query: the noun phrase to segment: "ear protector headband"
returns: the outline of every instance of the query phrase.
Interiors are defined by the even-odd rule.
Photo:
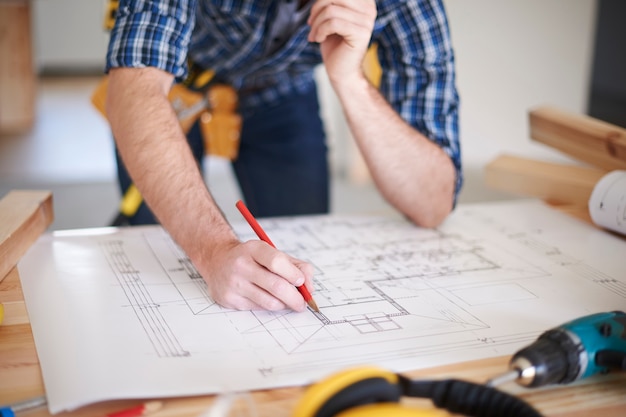
[[[293,417],[429,417],[442,416],[435,410],[421,410],[400,405],[401,396],[430,398],[436,406],[451,412],[473,417],[541,417],[540,413],[521,399],[492,387],[454,379],[440,380],[412,380],[399,374],[374,367],[360,367],[342,371],[316,383],[307,390],[297,405]]]

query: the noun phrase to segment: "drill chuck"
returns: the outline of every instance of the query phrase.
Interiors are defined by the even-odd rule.
[[[605,373],[611,370],[626,370],[626,313],[619,311],[594,314],[571,321],[541,334],[536,341],[514,354],[509,365],[510,371],[487,382],[487,385],[493,386],[514,380],[521,385],[529,387],[536,387],[553,384],[565,384],[600,373]]]
[[[563,329],[553,329],[544,333],[533,343],[515,354],[511,360],[510,368],[518,372],[517,383],[529,387],[536,387],[551,384],[562,384],[572,382],[584,374],[588,363],[588,356],[580,340],[575,334]]]

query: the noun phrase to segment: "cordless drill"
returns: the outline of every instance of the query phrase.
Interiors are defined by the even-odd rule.
[[[626,370],[626,312],[614,311],[585,316],[545,332],[533,343],[514,354],[509,364],[510,371],[487,382],[488,386],[496,386],[512,380],[525,387],[536,387],[554,384],[565,384],[600,373],[606,373],[612,370]]]

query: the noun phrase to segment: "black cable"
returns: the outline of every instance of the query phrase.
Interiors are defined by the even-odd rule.
[[[542,415],[526,402],[519,398],[494,388],[470,382],[452,379],[444,380],[412,380],[400,375],[400,383],[403,387],[404,394],[412,397],[429,398],[438,407],[454,413],[458,413],[473,417],[542,417]]]

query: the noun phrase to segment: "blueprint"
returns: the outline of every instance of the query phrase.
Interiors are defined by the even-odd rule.
[[[594,187],[588,205],[591,218],[594,223],[608,229],[622,234],[626,236],[626,170],[614,170],[603,176]]]
[[[346,367],[365,364],[377,365],[399,372],[511,354],[549,328],[579,316],[602,311],[626,310],[626,241],[553,210],[532,199],[508,202],[462,205],[436,230],[418,228],[395,215],[327,215],[258,219],[276,247],[293,256],[310,262],[315,268],[313,295],[321,312],[274,312],[226,310],[212,301],[200,276],[185,254],[160,226],[71,230],[43,235],[20,262],[19,269],[51,412],[56,413],[107,399],[185,396],[309,384]],[[257,238],[244,220],[231,223],[242,241]]]

